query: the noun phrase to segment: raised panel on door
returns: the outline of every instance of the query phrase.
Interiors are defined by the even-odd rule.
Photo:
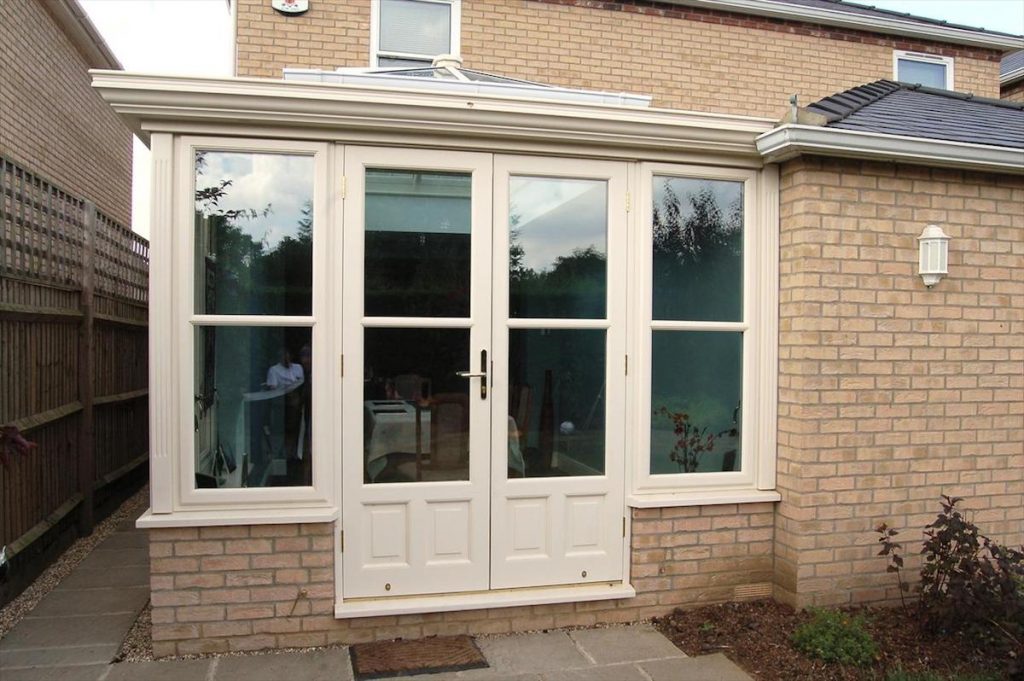
[[[497,156],[495,160],[494,280],[491,565],[491,589],[617,581],[622,579],[622,555],[625,334],[626,165],[621,163]]]
[[[342,339],[346,370],[343,380],[343,526],[345,534],[340,592],[345,599],[475,591],[489,588],[488,553],[490,409],[480,369],[490,341],[490,283],[491,157],[484,154],[347,147],[345,151],[346,198],[344,212],[346,319]]]

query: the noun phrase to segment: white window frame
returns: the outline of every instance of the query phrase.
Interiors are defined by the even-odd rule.
[[[629,426],[635,429],[627,441],[629,459],[633,462],[630,506],[652,506],[709,503],[710,499],[733,501],[746,494],[749,500],[758,500],[757,492],[774,490],[776,461],[778,279],[778,176],[776,167],[752,170],[656,163],[641,163],[638,171],[637,251],[632,264],[634,282],[630,357],[635,357],[636,375],[633,382],[634,407],[628,417]],[[652,320],[653,216],[654,177],[659,176],[744,182],[743,260],[744,264],[742,320],[733,322],[679,321],[656,321]],[[682,473],[654,475],[650,474],[652,338],[653,330],[743,332],[742,411],[740,470],[735,472]]]
[[[370,44],[369,67],[378,68],[380,58],[419,60],[424,61],[424,67],[430,66],[434,58],[438,56],[404,52],[382,51],[380,47],[381,0],[371,0]],[[462,0],[414,0],[418,2],[449,5],[451,9],[450,14],[450,30],[449,53],[457,57],[460,55],[461,43],[461,12]]]
[[[310,327],[312,339],[313,365],[326,376],[332,373],[334,349],[326,311],[341,304],[340,291],[328,285],[327,254],[333,249],[341,249],[340,237],[334,235],[327,186],[330,160],[328,143],[265,139],[183,136],[174,140],[175,188],[172,244],[174,267],[172,279],[173,290],[160,294],[159,299],[173,306],[171,331],[178,390],[176,414],[168,415],[177,425],[177,446],[172,449],[177,458],[169,467],[177,482],[159,480],[154,474],[153,485],[173,484],[172,512],[254,509],[262,511],[334,506],[335,473],[330,444],[335,441],[333,405],[337,405],[331,392],[332,381],[313,381],[312,441],[320,445],[312,450],[312,485],[299,487],[196,489],[195,482],[194,421],[194,329],[204,326]],[[310,316],[239,315],[196,314],[194,309],[195,187],[194,157],[197,151],[294,154],[314,157],[313,196],[313,252],[312,307]]]
[[[944,65],[946,75],[944,88],[948,90],[954,90],[954,58],[950,57],[910,51],[898,50],[893,50],[893,80],[902,82],[899,76],[899,64],[900,60],[917,62],[935,65]]]

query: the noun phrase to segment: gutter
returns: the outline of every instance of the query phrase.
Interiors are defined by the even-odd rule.
[[[87,15],[77,0],[51,0],[41,3],[61,30],[85,60],[90,68],[122,70],[122,66]]]
[[[1000,87],[1004,87],[1016,83],[1017,81],[1024,80],[1024,66],[1000,75]]]
[[[903,36],[991,49],[1003,52],[1024,48],[1024,36],[1020,36],[964,27],[908,21],[895,14],[890,17],[872,16],[828,9],[754,0],[665,0],[671,4],[760,16],[833,26],[884,34]]]
[[[925,138],[891,135],[796,124],[786,124],[757,137],[756,146],[766,163],[780,163],[804,154],[894,162],[903,162],[975,170],[1024,174],[1024,149],[1018,149]]]

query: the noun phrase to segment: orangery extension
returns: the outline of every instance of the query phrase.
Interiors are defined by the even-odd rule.
[[[689,605],[769,596],[797,606],[892,601],[898,590],[874,548],[876,524],[923,528],[942,493],[965,496],[976,521],[1001,542],[1024,542],[1024,104],[998,98],[1000,61],[1022,38],[827,0],[679,0],[603,3],[578,0],[376,0],[272,4],[269,0],[233,0],[235,77],[189,78],[95,70],[94,86],[152,150],[150,310],[151,506],[138,525],[150,530],[154,651],[158,656],[447,634],[502,632],[639,620]]]

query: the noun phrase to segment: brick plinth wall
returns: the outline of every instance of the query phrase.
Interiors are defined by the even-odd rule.
[[[783,164],[781,183],[780,344],[778,489],[784,495],[776,516],[776,595],[799,606],[897,599],[896,581],[886,572],[871,529],[883,521],[902,529],[910,576],[914,573],[921,529],[936,515],[940,493],[963,496],[982,530],[1012,546],[1024,543],[1024,178],[892,164],[805,158]],[[918,235],[928,223],[936,223],[950,235],[949,275],[929,291],[917,275]]]
[[[334,616],[334,524],[239,526],[150,530],[153,636],[154,654],[159,657],[212,652],[348,643],[404,637],[469,633],[484,634],[637,620],[671,611],[672,607],[732,600],[771,589],[773,512],[772,504],[741,505],[634,510],[632,530],[632,582],[639,595],[632,599],[338,620]]]

